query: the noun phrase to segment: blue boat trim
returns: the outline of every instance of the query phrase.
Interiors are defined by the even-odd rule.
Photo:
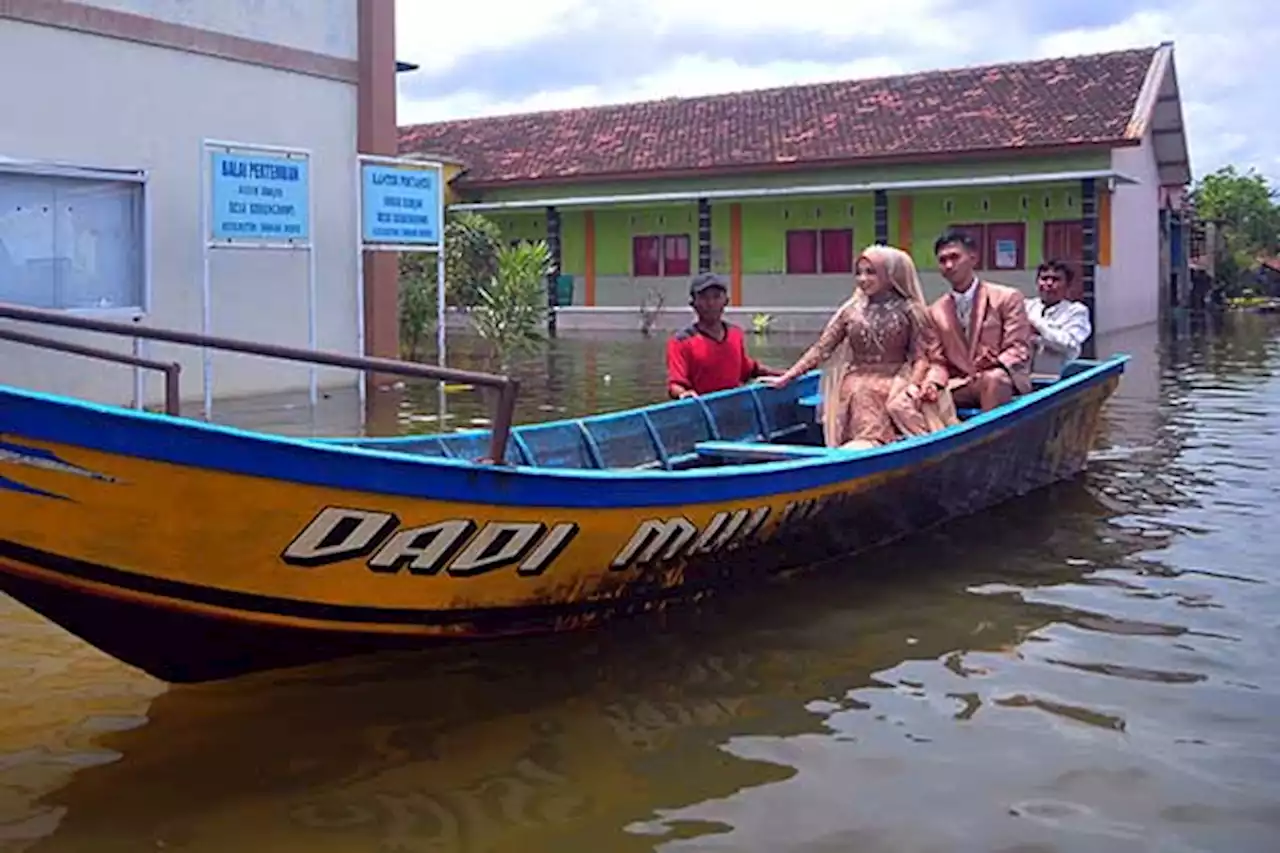
[[[516,447],[520,457],[521,464],[528,465],[532,465],[534,458],[522,435],[514,432],[510,435],[510,440]],[[444,442],[440,442],[442,448],[448,447]]]
[[[718,440],[722,437],[720,434],[717,423],[704,398],[699,396],[693,398],[697,406],[700,410],[707,424],[713,439]]]
[[[598,444],[595,439],[582,421],[577,421],[577,427],[589,455],[595,467],[602,469],[606,467]],[[513,430],[513,435],[517,434]]]
[[[0,440],[0,464],[38,468],[84,477],[106,482],[115,482],[112,478],[67,462],[56,454],[44,449]],[[0,489],[61,500],[71,500],[64,495],[33,487],[0,474]]]
[[[660,436],[648,413],[641,409],[641,419],[652,442],[660,464],[663,469],[671,469],[671,462],[665,446],[661,440]]]
[[[1026,419],[1071,402],[1076,395],[1123,372],[1128,355],[1116,355],[1101,363],[1078,363],[1053,386],[1037,389],[996,410],[976,415],[963,423],[929,435],[908,438],[883,447],[751,465],[674,470],[547,468],[481,465],[465,459],[423,456],[397,450],[397,446],[433,437],[411,436],[381,440],[357,439],[334,441],[277,436],[14,388],[0,388],[0,433],[154,461],[323,487],[430,500],[510,506],[586,508],[670,506],[743,500],[809,490],[884,472],[909,470],[942,456],[999,436]],[[713,397],[758,393],[748,386],[699,399],[698,407],[707,406]],[[686,402],[657,404],[639,410],[650,414]],[[797,429],[766,426],[772,436]],[[808,384],[816,384],[816,371],[799,381]]]
[[[0,489],[36,496],[59,500],[69,500],[65,496],[30,486],[4,476],[0,476]]]

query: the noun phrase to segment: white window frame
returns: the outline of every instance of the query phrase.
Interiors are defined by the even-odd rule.
[[[85,307],[48,309],[70,315],[89,316],[105,319],[139,321],[151,313],[153,294],[152,265],[152,205],[148,170],[142,169],[119,169],[75,165],[57,162],[23,160],[0,155],[0,173],[16,175],[130,183],[141,185],[142,203],[142,272],[141,305],[105,308]]]

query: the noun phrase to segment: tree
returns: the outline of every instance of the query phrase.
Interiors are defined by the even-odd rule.
[[[1216,263],[1219,279],[1233,289],[1242,283],[1242,278],[1253,269],[1259,256],[1276,254],[1280,236],[1280,191],[1271,187],[1267,179],[1253,168],[1243,175],[1233,166],[1227,165],[1199,180],[1191,195],[1197,215],[1201,220],[1212,220],[1218,222],[1222,240],[1222,250]]]
[[[399,335],[403,358],[415,360],[425,339],[435,323],[437,310],[437,264],[435,255],[422,252],[404,252],[399,255]]]
[[[480,288],[496,275],[498,252],[503,246],[502,233],[497,225],[479,214],[464,212],[450,216],[444,230],[445,248],[445,302],[455,307],[471,308],[478,304]],[[435,254],[420,252],[404,252],[399,255],[399,322],[402,354],[409,359],[415,359],[437,320],[437,263]]]
[[[1265,177],[1252,168],[1245,174],[1240,174],[1234,166],[1228,165],[1201,179],[1192,194],[1197,214],[1201,219],[1218,221],[1249,244],[1265,251],[1274,251],[1280,234],[1280,191],[1271,187]]]
[[[444,230],[446,298],[450,305],[469,309],[479,304],[479,290],[497,274],[499,252],[503,247],[503,236],[497,224],[477,213],[462,212],[451,216]]]
[[[519,354],[533,350],[545,340],[544,330],[547,317],[547,278],[552,268],[551,254],[545,240],[502,247],[497,253],[497,272],[477,291],[478,303],[470,313],[472,324],[479,336],[489,345],[492,358],[497,361],[503,373],[509,371],[513,360]]]

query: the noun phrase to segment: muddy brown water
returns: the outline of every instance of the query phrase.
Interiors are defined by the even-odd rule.
[[[1220,322],[1132,334],[1113,344],[1134,354],[1085,477],[854,561],[690,610],[631,621],[589,634],[469,650],[376,656],[202,686],[170,688],[102,655],[8,599],[0,601],[0,851],[536,851],[1275,851],[1280,847],[1280,537],[1274,510],[1280,494],[1280,323],[1270,317],[1230,316]],[[623,407],[661,396],[661,340],[562,340],[546,355],[525,364],[521,421]],[[341,432],[355,416],[339,394],[313,415],[282,401],[236,401],[221,408],[221,420],[288,431]],[[383,400],[375,431],[433,431],[440,415],[434,385]],[[773,335],[751,346],[780,364],[802,350],[805,340]],[[448,395],[448,424],[464,425],[484,411],[463,393]],[[456,362],[476,361],[464,340]]]

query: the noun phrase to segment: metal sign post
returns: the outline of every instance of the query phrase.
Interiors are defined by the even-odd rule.
[[[437,363],[443,368],[446,363],[444,252],[444,204],[443,165],[437,162],[415,159],[362,154],[357,157],[356,180],[360,201],[357,219],[357,253],[358,259],[357,291],[359,351],[365,356],[364,274],[363,257],[365,251],[422,252],[437,254]],[[361,370],[359,387],[362,427],[366,412],[365,374]],[[443,382],[439,388],[443,398]]]
[[[305,149],[205,139],[201,145],[202,181],[202,333],[212,335],[211,251],[217,249],[244,249],[306,251],[308,255],[307,310],[308,314],[308,349],[317,350],[316,260],[311,231],[313,208],[310,186],[310,151]],[[212,350],[203,350],[204,418],[211,419],[213,385]],[[314,364],[309,367],[309,398],[313,408],[317,402],[317,372]]]

